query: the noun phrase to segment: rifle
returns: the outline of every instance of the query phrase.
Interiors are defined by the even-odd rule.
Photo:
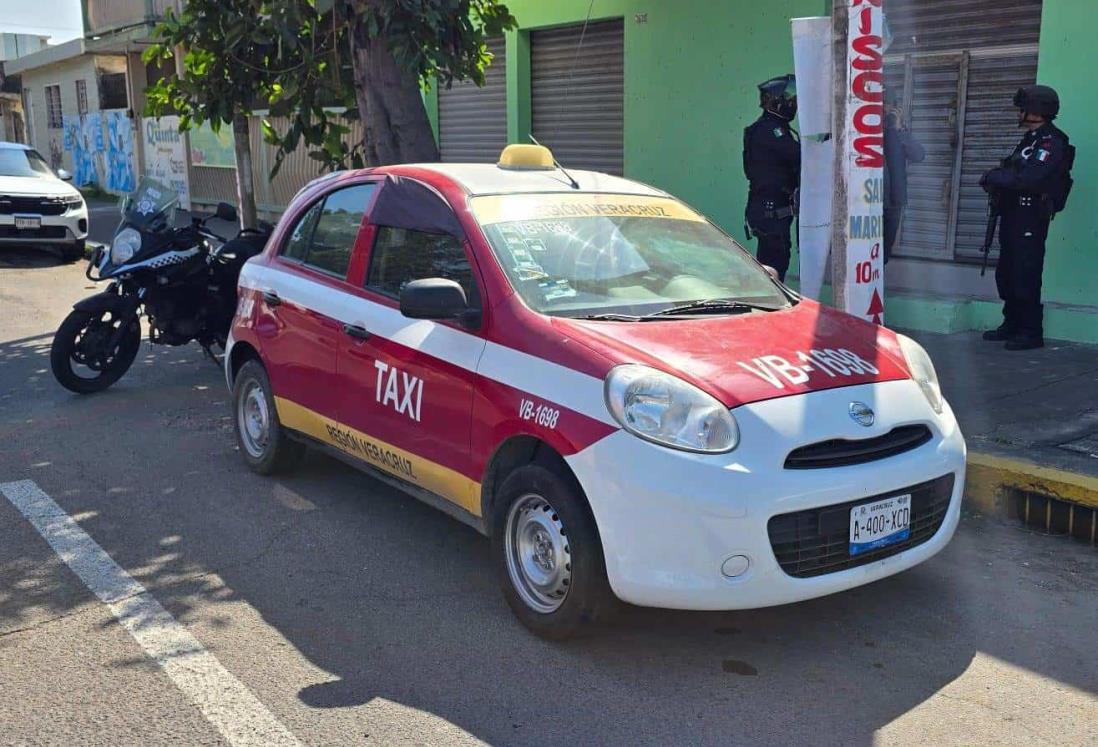
[[[983,255],[982,267],[980,273],[981,277],[986,274],[991,246],[993,242],[997,224],[999,220],[1000,214],[998,195],[996,191],[989,192],[988,203],[988,218],[984,242],[981,248]]]

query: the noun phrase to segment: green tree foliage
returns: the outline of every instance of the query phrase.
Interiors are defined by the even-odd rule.
[[[280,130],[268,118],[263,121],[264,140],[279,147],[271,177],[276,174],[286,155],[304,144],[322,169],[436,160],[438,156],[421,94],[437,81],[441,86],[468,79],[483,85],[485,67],[492,61],[485,40],[517,25],[514,18],[500,0],[229,0],[187,0],[179,16],[169,13],[155,31],[156,44],[144,53],[146,61],[170,59],[177,49],[182,55],[181,74],[159,80],[146,91],[148,115],[178,113],[183,130],[208,122],[216,129],[223,124],[233,124],[239,163],[244,137],[237,130],[255,108],[269,109],[271,117],[285,117],[289,124]],[[362,142],[347,144],[348,122],[361,118],[365,133]],[[330,112],[341,106],[342,115]]]

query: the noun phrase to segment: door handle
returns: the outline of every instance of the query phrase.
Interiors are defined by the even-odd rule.
[[[369,339],[370,333],[362,326],[348,324],[344,324],[342,327],[344,333],[357,339],[364,340]]]
[[[278,294],[272,291],[265,291],[261,294],[264,300],[269,306],[279,306],[282,302]]]

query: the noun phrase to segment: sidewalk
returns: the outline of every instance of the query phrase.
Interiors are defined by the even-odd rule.
[[[913,332],[909,334],[925,346],[934,361],[944,393],[959,420],[969,448],[969,475],[966,496],[970,507],[994,514],[1020,516],[1051,531],[1065,531],[1093,541],[1094,526],[1098,523],[1098,346],[1047,340],[1045,349],[1010,353],[999,344],[983,341],[977,332],[946,334]]]

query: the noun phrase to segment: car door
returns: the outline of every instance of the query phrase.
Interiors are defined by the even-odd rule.
[[[378,467],[434,493],[479,516],[480,510],[479,482],[470,459],[470,430],[476,365],[486,345],[479,332],[448,321],[412,320],[399,312],[399,290],[410,280],[441,277],[454,280],[463,286],[471,307],[481,308],[481,292],[466,241],[453,235],[387,226],[370,226],[367,232],[371,242],[364,281],[348,334],[342,338],[340,349],[341,411],[348,425],[370,439],[363,446],[365,459]]]
[[[367,205],[377,185],[370,183],[343,187],[321,195],[299,216],[273,261],[257,300],[260,315],[256,324],[274,393],[279,399],[279,413],[288,426],[309,432],[316,429],[304,426],[316,422],[316,416],[334,417],[339,404],[337,363],[339,347],[342,338],[341,301],[350,287],[347,280]]]

